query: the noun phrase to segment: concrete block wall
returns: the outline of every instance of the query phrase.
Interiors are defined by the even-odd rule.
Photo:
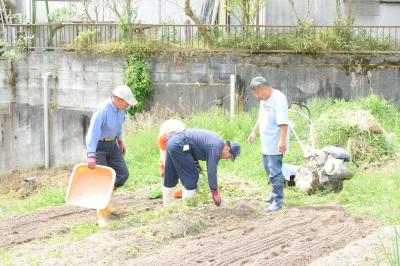
[[[43,109],[37,106],[30,106],[18,104],[11,104],[7,112],[3,109],[0,115],[0,174],[13,170],[20,169],[27,169],[44,165],[44,141],[43,118]],[[50,165],[57,166],[72,164],[84,161],[85,157],[85,152],[84,139],[89,123],[91,113],[86,111],[73,110],[67,109],[58,109],[49,111],[50,151]]]
[[[84,56],[80,54],[71,53],[51,52],[42,53],[36,52],[28,52],[16,64],[16,79],[17,97],[16,102],[20,104],[26,104],[34,106],[43,104],[43,82],[42,78],[43,74],[49,71],[54,75],[49,80],[50,94],[50,101],[54,103],[59,107],[88,109],[93,108],[98,104],[99,99],[103,99],[109,96],[113,87],[122,84],[123,78],[122,73],[125,63],[125,59],[121,57],[98,57]],[[0,84],[7,85],[7,63],[4,61],[0,63]],[[1,86],[0,93],[6,96],[1,98],[0,103],[9,103],[11,95],[9,95],[9,86]]]

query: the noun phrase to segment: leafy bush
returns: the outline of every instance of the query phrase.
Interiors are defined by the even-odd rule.
[[[86,49],[91,48],[97,41],[97,30],[90,30],[86,31],[81,31],[76,39],[75,45],[76,43],[77,48]]]
[[[131,88],[134,95],[138,102],[137,106],[129,107],[128,109],[128,113],[133,116],[138,112],[143,111],[144,107],[145,100],[152,95],[152,89],[150,68],[144,59],[142,55],[133,55],[128,56],[126,69],[124,71],[124,80],[125,84]]]

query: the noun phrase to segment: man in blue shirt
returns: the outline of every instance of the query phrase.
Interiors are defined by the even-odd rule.
[[[108,166],[114,169],[116,173],[115,189],[122,186],[128,178],[129,172],[123,157],[126,151],[122,139],[122,125],[125,119],[126,109],[129,105],[133,106],[137,104],[130,88],[123,85],[115,88],[112,92],[112,96],[99,104],[91,119],[90,125],[86,136],[87,156],[87,161],[88,167],[92,169],[96,168],[96,164]],[[107,226],[106,220],[108,213],[114,211],[109,205],[106,209],[98,210],[98,220],[99,226]]]
[[[169,205],[174,199],[175,187],[180,179],[183,186],[182,198],[184,199],[193,197],[196,189],[199,177],[199,173],[195,161],[200,160],[206,161],[209,187],[214,201],[217,206],[221,204],[221,198],[218,191],[217,174],[217,167],[218,163],[221,158],[234,160],[240,153],[240,147],[237,143],[225,141],[218,135],[211,131],[199,129],[187,129],[176,133],[169,137],[167,141],[167,154],[165,164],[165,170],[163,194],[163,200],[164,206]]]
[[[250,88],[255,96],[260,100],[259,116],[257,120],[256,124],[248,138],[248,143],[252,144],[256,137],[257,132],[259,132],[261,141],[263,161],[265,169],[269,175],[269,179],[272,186],[272,194],[266,197],[265,201],[271,203],[269,207],[265,209],[266,213],[281,209],[284,195],[283,189],[284,185],[284,177],[282,173],[282,164],[283,154],[288,151],[288,126],[289,122],[288,113],[288,105],[286,97],[283,93],[278,90],[272,88],[265,78],[261,77],[257,77],[252,79],[250,84]]]

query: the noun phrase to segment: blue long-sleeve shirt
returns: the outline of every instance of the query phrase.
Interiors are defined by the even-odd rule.
[[[207,169],[208,180],[210,189],[218,189],[217,174],[217,168],[224,145],[223,139],[217,134],[211,131],[199,129],[186,129],[185,132],[192,156],[196,159],[206,161]]]
[[[87,156],[95,156],[96,151],[99,139],[102,138],[113,138],[117,137],[118,139],[122,139],[122,125],[125,119],[126,111],[124,110],[119,110],[112,102],[111,96],[110,97],[98,105],[91,119],[90,125],[87,133],[86,138]]]

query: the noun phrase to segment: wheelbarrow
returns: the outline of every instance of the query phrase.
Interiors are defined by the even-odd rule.
[[[95,209],[105,209],[108,205],[111,199],[114,187],[116,175],[115,171],[109,167],[97,165],[95,169],[91,169],[85,164],[77,164],[74,168],[70,178],[66,198],[66,202],[67,204],[81,207]]]

